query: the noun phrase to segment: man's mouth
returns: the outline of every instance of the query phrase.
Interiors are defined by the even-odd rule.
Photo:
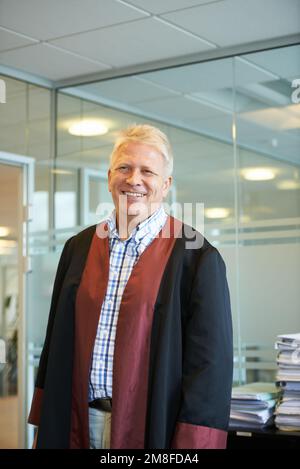
[[[125,196],[140,198],[144,197],[147,194],[143,193],[134,192],[126,191],[122,191],[122,194],[127,195]]]

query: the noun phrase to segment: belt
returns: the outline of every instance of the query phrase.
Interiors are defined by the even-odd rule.
[[[89,402],[89,407],[93,408],[106,412],[111,412],[112,410],[112,399],[110,398],[98,398],[93,401]]]

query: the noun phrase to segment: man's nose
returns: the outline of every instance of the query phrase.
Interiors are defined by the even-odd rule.
[[[139,171],[137,170],[133,170],[130,174],[126,180],[127,183],[131,185],[140,185],[141,183],[141,175]]]

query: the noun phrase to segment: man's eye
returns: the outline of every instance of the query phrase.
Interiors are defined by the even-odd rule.
[[[118,169],[123,171],[128,169],[128,167],[126,166],[125,166],[118,167],[120,168]]]
[[[149,175],[153,174],[152,171],[148,170],[144,170],[145,175],[146,174],[150,174]]]

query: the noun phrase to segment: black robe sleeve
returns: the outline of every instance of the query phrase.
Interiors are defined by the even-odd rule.
[[[171,447],[176,448],[226,448],[227,430],[230,411],[230,406],[232,382],[233,362],[232,327],[229,292],[226,277],[226,270],[224,262],[220,254],[214,247],[210,246],[199,257],[190,297],[188,317],[184,328],[183,347],[183,366],[182,399]]]
[[[61,255],[58,266],[55,279],[52,296],[50,309],[47,328],[45,341],[41,355],[39,365],[35,386],[34,396],[33,396],[31,408],[28,419],[28,423],[39,426],[41,408],[43,396],[43,392],[45,379],[47,368],[48,357],[52,334],[53,325],[54,323],[56,310],[62,285],[70,262],[71,254],[72,237],[66,242]]]

